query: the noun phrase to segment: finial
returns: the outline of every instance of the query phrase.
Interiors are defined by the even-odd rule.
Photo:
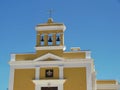
[[[48,23],[53,23],[53,19],[51,18],[49,18],[48,21]]]

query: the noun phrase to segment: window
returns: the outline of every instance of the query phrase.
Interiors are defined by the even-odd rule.
[[[48,77],[53,77],[53,69],[47,69],[45,73],[46,74],[46,78],[47,77],[50,78]]]
[[[59,33],[57,34],[56,35],[56,45],[60,45],[60,33]]]
[[[53,45],[53,35],[52,34],[48,34],[48,45]]]
[[[44,34],[42,34],[41,37],[41,41],[40,45],[43,46],[44,44]]]

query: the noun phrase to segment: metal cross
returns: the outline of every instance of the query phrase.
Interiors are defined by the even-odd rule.
[[[53,17],[52,16],[52,14],[53,10],[49,10],[48,12],[49,14],[49,18]]]

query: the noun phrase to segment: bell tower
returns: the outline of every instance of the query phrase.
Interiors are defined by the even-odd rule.
[[[62,23],[55,23],[52,18],[49,18],[47,22],[42,24],[38,24],[35,28],[37,33],[36,44],[36,50],[46,50],[50,49],[48,50],[57,49],[63,49],[64,50],[65,49],[64,42],[64,32],[66,28],[64,24]]]

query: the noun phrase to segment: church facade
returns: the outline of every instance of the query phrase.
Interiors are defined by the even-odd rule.
[[[36,44],[35,48],[36,52],[35,53],[11,54],[11,59],[9,63],[10,65],[10,72],[9,89],[7,90],[118,90],[119,86],[118,81],[114,80],[97,80],[96,78],[96,74],[93,60],[91,57],[91,52],[82,50],[78,47],[72,47],[70,51],[69,52],[65,51],[64,38],[64,31],[66,30],[66,26],[62,23],[57,23],[53,22],[52,18],[49,18],[47,22],[42,24],[38,24],[35,28],[37,33],[36,36]]]

